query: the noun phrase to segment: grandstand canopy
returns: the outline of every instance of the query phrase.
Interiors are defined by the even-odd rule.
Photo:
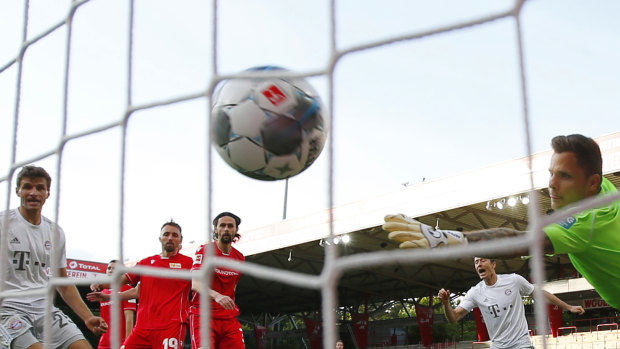
[[[480,280],[473,267],[473,260],[468,258],[413,265],[402,265],[398,263],[348,271],[341,277],[338,288],[339,306],[355,307],[367,303],[380,304],[403,299],[423,297],[442,288],[446,288],[456,293],[463,292]],[[307,312],[320,309],[321,300],[320,291],[298,288],[268,280],[264,280],[244,275],[237,289],[237,301],[244,313],[290,313]],[[500,211],[486,211],[486,201],[473,205],[444,211],[417,218],[427,224],[434,225],[438,217],[444,229],[455,229],[461,227],[465,229],[481,229],[485,226],[513,226],[524,229],[527,225],[525,208],[519,207]],[[276,268],[317,275],[323,270],[325,248],[320,245],[320,239],[306,243],[248,256],[247,261]],[[359,253],[398,249],[397,243],[390,241],[379,223],[377,226],[349,233],[351,240],[348,244],[339,243],[338,249],[341,256]],[[547,278],[551,279],[572,276],[575,272],[567,256],[546,257]],[[529,261],[518,258],[507,260],[498,260],[498,273],[517,273],[529,277]],[[616,177],[619,186],[620,177]]]

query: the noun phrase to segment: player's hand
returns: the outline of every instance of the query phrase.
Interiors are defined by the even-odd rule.
[[[450,291],[442,288],[439,292],[438,295],[438,297],[442,302],[443,303],[449,302],[450,298]]]
[[[101,285],[98,283],[91,283],[90,286],[91,291],[101,291]]]
[[[393,215],[385,215],[385,222],[382,227],[385,231],[389,232],[388,238],[400,243],[399,248],[432,248],[453,245],[458,245],[467,244],[467,240],[463,233],[458,231],[444,230],[435,229],[403,214],[397,214]]]
[[[87,300],[88,300],[92,302],[97,302],[106,301],[110,299],[110,295],[109,294],[105,294],[101,292],[91,292],[86,295]]]
[[[86,325],[88,329],[96,335],[100,335],[108,331],[108,325],[104,319],[100,317],[94,316],[90,316],[85,322]]]
[[[581,315],[585,313],[585,311],[582,306],[569,306],[567,310],[571,312],[572,313],[576,314]]]
[[[230,310],[234,309],[236,305],[235,304],[234,300],[228,296],[223,295],[218,293],[219,294],[215,295],[214,300],[221,306],[225,309]]]

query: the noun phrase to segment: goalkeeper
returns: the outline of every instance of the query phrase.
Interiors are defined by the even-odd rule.
[[[596,290],[605,301],[616,309],[620,309],[620,272],[617,267],[620,263],[620,200],[606,206],[587,210],[545,227],[544,254],[568,254],[574,267]],[[560,209],[586,198],[619,193],[616,187],[608,180],[602,176],[602,159],[600,149],[593,139],[576,134],[567,136],[558,136],[553,138],[551,143],[554,152],[551,158],[549,169],[550,176],[548,186],[552,209]],[[432,248],[451,245],[456,245],[498,238],[523,235],[527,232],[506,228],[495,228],[472,232],[444,231],[433,228],[401,214],[386,216],[383,229],[389,232],[389,238],[400,243],[400,248]],[[526,255],[528,251],[517,251],[516,255]]]

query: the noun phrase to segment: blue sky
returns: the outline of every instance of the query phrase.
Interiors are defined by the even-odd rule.
[[[527,155],[514,17],[478,26],[347,54],[335,62],[332,124],[334,172],[334,201],[337,205],[403,189],[402,183],[436,179]],[[616,1],[534,0],[526,3],[521,13],[532,151],[547,150],[550,138],[558,134],[581,133],[595,137],[620,130],[619,104],[620,78],[620,25],[615,17],[620,6]],[[161,224],[172,217],[184,227],[185,241],[204,241],[208,235],[206,161],[208,100],[204,98],[131,113],[128,122],[125,187],[125,258],[136,259],[159,252],[157,238]],[[220,74],[235,73],[256,65],[275,64],[298,72],[327,71],[331,57],[329,2],[273,0],[261,1],[224,0],[219,4],[217,63]],[[206,91],[212,77],[212,5],[206,1],[136,1],[131,102],[139,106]],[[128,2],[119,0],[93,0],[78,8],[73,20],[66,134],[73,135],[121,120],[127,105]],[[121,131],[119,126],[106,131],[69,141],[63,149],[59,223],[66,230],[68,257],[106,262],[118,255]],[[336,49],[342,50],[390,38],[448,26],[504,11],[512,6],[512,1],[344,1],[336,1]],[[62,133],[64,59],[67,31],[65,26],[30,47],[24,56],[21,98],[19,110],[17,162],[25,161],[57,147]],[[284,182],[259,182],[237,174],[213,153],[212,212],[230,210],[243,217],[243,230],[277,222],[282,218]],[[328,147],[312,167],[289,181],[288,217],[296,217],[325,209],[328,202]],[[0,175],[6,176],[10,164],[17,66],[13,65],[0,74],[0,142]],[[17,56],[22,33],[23,3],[5,0],[0,7],[0,68]],[[28,38],[34,38],[66,17],[69,1],[31,0]],[[55,179],[53,193],[43,214],[54,219],[57,180],[56,155],[36,162],[49,169]],[[308,79],[329,106],[328,78],[324,75]],[[3,199],[8,194],[5,181],[0,186]]]

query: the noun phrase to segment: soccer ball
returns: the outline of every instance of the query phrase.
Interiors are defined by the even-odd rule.
[[[303,78],[258,78],[228,79],[214,95],[212,111],[211,138],[215,148],[224,161],[237,171],[251,178],[270,181],[288,178],[299,174],[311,165],[321,153],[327,137],[328,127],[325,116],[325,111],[316,92]],[[253,68],[247,71],[272,71],[285,72],[285,69],[271,66]]]

